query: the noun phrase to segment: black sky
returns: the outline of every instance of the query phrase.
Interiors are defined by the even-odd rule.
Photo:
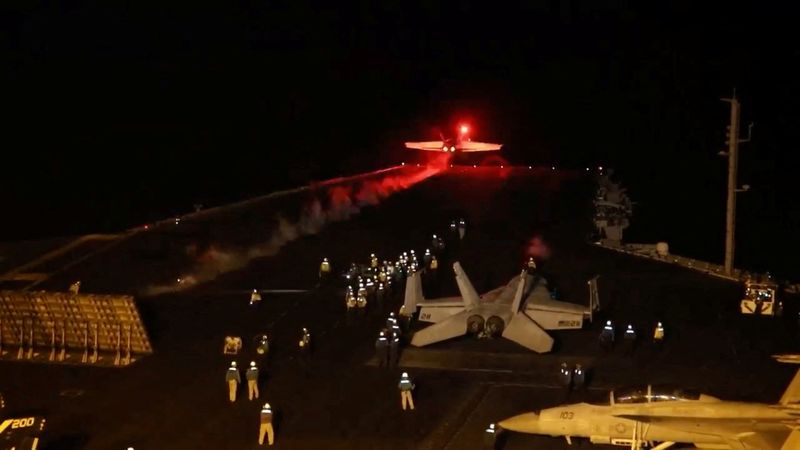
[[[795,134],[800,124],[796,104],[800,96],[800,51],[795,12],[777,3],[768,8],[761,2],[712,5],[702,2],[552,1],[511,2],[331,2],[318,6],[299,1],[173,3],[46,1],[3,4],[0,47],[4,52],[4,201],[20,220],[2,224],[8,239],[124,226],[189,208],[193,201],[219,202],[321,178],[383,166],[403,158],[401,141],[428,137],[462,117],[471,117],[480,138],[505,142],[507,159],[522,163],[552,162],[564,165],[615,165],[638,198],[655,205],[670,201],[675,185],[689,201],[687,212],[720,214],[725,164],[714,154],[723,147],[727,108],[718,100],[736,88],[744,104],[744,121],[756,121],[755,140],[744,148],[742,179],[760,189],[748,201],[766,215],[799,226],[793,174],[798,161]]]

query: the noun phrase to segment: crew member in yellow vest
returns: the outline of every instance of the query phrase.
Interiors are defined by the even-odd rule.
[[[259,374],[259,370],[257,366],[255,361],[251,361],[250,366],[246,373],[246,377],[248,384],[248,394],[249,400],[257,399],[259,396],[258,384]]]
[[[330,274],[331,270],[331,266],[327,258],[323,258],[323,260],[321,264],[320,263],[319,276],[320,280],[326,280]]]
[[[658,322],[654,330],[653,339],[654,345],[659,349],[663,344],[664,339],[665,335],[665,331],[663,326],[661,322]]]
[[[241,381],[240,374],[235,361],[233,361],[227,371],[225,378],[229,388],[229,398],[230,402],[235,402],[237,393],[238,386]]]
[[[259,437],[258,441],[259,445],[263,445],[265,435],[266,433],[268,445],[272,446],[274,443],[274,432],[272,424],[273,413],[269,403],[266,403],[263,407],[260,413],[260,420]]]

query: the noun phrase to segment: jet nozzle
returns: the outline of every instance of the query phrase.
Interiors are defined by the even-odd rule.
[[[501,429],[524,433],[540,434],[539,419],[539,415],[532,412],[530,413],[526,413],[511,417],[501,421],[497,424]]]

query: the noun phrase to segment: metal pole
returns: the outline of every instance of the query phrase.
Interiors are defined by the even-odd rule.
[[[737,188],[738,155],[739,133],[740,105],[738,100],[735,95],[731,98],[722,100],[731,103],[730,124],[728,143],[728,172],[726,226],[724,270],[727,275],[732,275],[734,267],[735,239],[736,192]]]

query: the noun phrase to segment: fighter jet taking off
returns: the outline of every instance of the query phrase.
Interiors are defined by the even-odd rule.
[[[652,450],[664,450],[672,447],[677,443],[694,445],[699,448],[742,450],[800,450],[800,431],[797,427],[800,410],[800,371],[798,371],[778,403],[772,404],[726,401],[710,396],[679,389],[650,386],[611,392],[607,402],[600,404],[581,403],[561,406],[522,414],[500,421],[499,428],[516,432],[564,437],[570,445],[574,437],[588,438],[592,443],[619,445],[638,450],[645,446],[652,446]],[[779,361],[800,364],[798,357],[790,355],[776,356]]]
[[[470,128],[468,124],[463,124],[458,127],[456,139],[441,137],[442,139],[437,141],[405,142],[405,148],[430,151],[448,152],[452,153],[457,152],[476,152],[497,151],[501,149],[502,144],[478,142],[470,140]]]
[[[420,347],[470,333],[504,337],[538,353],[546,353],[552,349],[554,339],[543,330],[572,329],[581,329],[585,319],[591,320],[593,313],[599,306],[596,277],[589,281],[589,304],[585,306],[551,299],[545,279],[538,274],[530,274],[524,270],[506,285],[479,296],[459,263],[455,262],[453,267],[461,297],[424,300],[419,272],[410,274],[407,280],[404,304],[404,310],[412,314],[420,307],[419,321],[431,322],[435,324],[414,333],[411,344]]]

